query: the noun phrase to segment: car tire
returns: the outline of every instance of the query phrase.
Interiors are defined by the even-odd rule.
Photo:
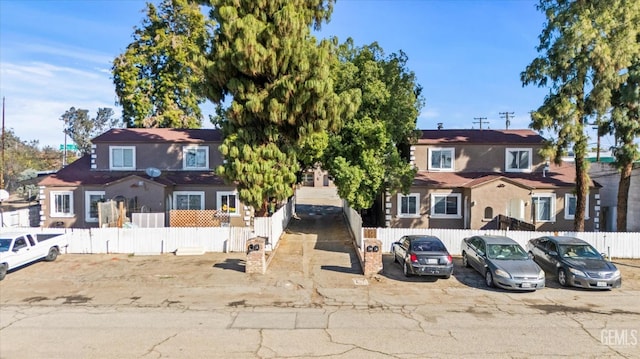
[[[462,255],[462,263],[465,268],[469,268],[470,266],[470,264],[469,264],[466,252],[463,252]]]
[[[0,264],[0,280],[3,280],[5,278],[7,271],[7,264]]]
[[[450,275],[446,275],[441,278],[445,279],[448,279],[452,276]]]
[[[403,273],[405,277],[410,277],[411,275],[411,274],[408,268],[406,261],[403,264]]]
[[[558,271],[557,275],[558,277],[558,282],[561,286],[566,287],[568,286],[567,274],[565,269],[564,268],[560,268]]]
[[[485,282],[488,287],[494,287],[493,276],[490,269],[487,269],[485,273]]]
[[[45,258],[45,261],[55,261],[58,255],[59,254],[57,249],[55,247],[51,247],[48,254]]]

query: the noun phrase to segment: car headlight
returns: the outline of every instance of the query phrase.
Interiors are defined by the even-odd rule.
[[[578,276],[585,277],[586,277],[586,274],[583,272],[579,270],[572,268],[568,268],[571,273]]]
[[[511,276],[505,271],[501,269],[497,269],[495,272],[496,275],[499,276],[506,278],[511,278]]]
[[[538,275],[538,279],[543,279],[545,278],[545,274],[544,270],[540,270]]]
[[[619,270],[617,270],[613,273],[613,277],[617,277],[621,275],[619,274],[621,274]]]

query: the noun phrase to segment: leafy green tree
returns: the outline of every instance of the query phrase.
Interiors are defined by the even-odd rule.
[[[147,15],[141,28],[136,28],[133,36],[134,40],[123,53],[114,60],[112,70],[116,93],[123,108],[123,121],[127,127],[200,128],[202,124],[202,114],[200,106],[205,99],[198,90],[203,79],[198,60],[206,52],[210,36],[211,24],[202,13],[198,4],[188,0],[162,0],[158,9],[151,3],[147,3]]]
[[[214,33],[213,50],[209,56],[206,68],[206,96],[220,106],[217,124],[222,128],[225,138],[220,150],[226,161],[216,172],[237,185],[240,200],[256,209],[258,215],[266,215],[269,200],[283,200],[292,195],[300,168],[299,150],[304,146],[322,147],[323,139],[322,132],[338,129],[348,106],[350,94],[336,94],[333,88],[331,65],[333,61],[333,44],[325,40],[318,42],[311,34],[311,26],[319,27],[323,21],[328,21],[332,10],[333,0],[280,0],[258,1],[212,0],[210,18],[219,24]]]
[[[626,74],[620,72],[629,66],[637,47],[636,37],[632,34],[638,30],[638,24],[627,11],[639,6],[637,1],[618,0],[604,1],[576,0],[540,0],[537,8],[545,13],[547,21],[539,37],[540,43],[537,49],[541,55],[533,60],[521,74],[523,85],[534,84],[541,87],[549,87],[550,91],[540,108],[532,113],[532,128],[537,130],[550,129],[558,136],[551,140],[545,153],[557,163],[561,162],[561,157],[571,145],[575,155],[577,200],[574,227],[576,231],[583,231],[589,180],[586,157],[588,137],[585,131],[589,118],[602,115],[610,108],[612,92],[623,82]]]
[[[616,145],[613,149],[615,160],[614,165],[621,171],[617,196],[617,229],[624,232],[627,228],[627,216],[629,192],[631,184],[631,178],[634,162],[640,160],[640,152],[637,140],[640,136],[640,53],[628,71],[627,81],[613,94],[613,107],[609,121],[605,123],[604,128],[607,132],[615,134]]]
[[[113,117],[114,111],[110,108],[99,108],[95,118],[91,118],[88,113],[90,111],[83,109],[78,109],[72,107],[62,115],[60,120],[64,122],[64,131],[78,147],[79,152],[83,154],[91,154],[91,139],[109,129],[119,125],[119,119]]]
[[[348,39],[339,49],[340,66],[336,73],[336,89],[342,92],[353,90],[361,91],[361,103],[354,117],[345,121],[344,126],[330,138],[323,163],[333,178],[340,196],[346,199],[354,209],[368,209],[385,192],[407,192],[415,176],[415,169],[410,165],[409,149],[416,137],[416,120],[422,106],[421,88],[416,82],[415,74],[407,68],[407,56],[402,52],[386,56],[377,43],[358,48],[354,46],[352,40]]]

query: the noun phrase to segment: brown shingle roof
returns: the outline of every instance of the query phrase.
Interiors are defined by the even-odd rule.
[[[141,177],[148,178],[144,171],[98,171],[90,169],[90,155],[86,155],[60,170],[56,173],[50,175],[39,181],[39,186],[50,186],[54,187],[71,186],[104,185],[111,183],[132,175],[137,175]],[[210,171],[163,171],[160,176],[153,180],[165,185],[224,185],[224,180]]]
[[[463,143],[503,144],[541,144],[545,139],[535,132],[529,129],[511,130],[484,130],[452,129],[450,130],[444,129],[442,130],[422,130],[422,135],[418,140],[418,144],[440,144]]]
[[[103,143],[107,142],[122,143],[134,143],[165,142],[192,143],[211,142],[222,142],[222,132],[218,129],[183,129],[161,128],[114,128],[96,137],[91,141],[94,143]]]

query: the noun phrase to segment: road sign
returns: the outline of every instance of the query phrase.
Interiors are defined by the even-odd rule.
[[[78,148],[76,144],[68,144],[67,143],[66,148],[68,151],[78,151]],[[65,147],[63,144],[60,144],[58,149],[62,151]]]

